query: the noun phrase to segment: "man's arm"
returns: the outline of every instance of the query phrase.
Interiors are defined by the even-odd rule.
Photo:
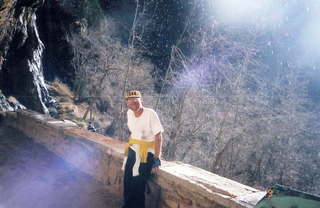
[[[155,135],[155,155],[154,153],[155,163],[157,160],[157,164],[156,162],[153,167],[151,172],[155,174],[158,172],[159,168],[160,164],[161,165],[160,161],[162,146],[162,134],[160,131],[159,133]]]
[[[155,152],[154,156],[155,158],[159,158],[160,160],[162,148],[162,134],[160,131],[159,133],[155,135]]]

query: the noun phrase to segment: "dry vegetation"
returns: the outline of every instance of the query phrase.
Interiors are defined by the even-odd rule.
[[[87,128],[89,121],[93,121],[99,126],[106,126],[110,125],[110,121],[107,116],[104,116],[98,113],[97,109],[93,109],[91,117],[86,119],[83,118],[89,106],[88,103],[84,102],[78,103],[79,98],[69,89],[69,87],[65,84],[56,79],[55,81],[47,85],[51,95],[56,99],[57,103],[57,109],[58,111],[56,116],[61,119],[70,120],[78,124],[80,127]]]
[[[298,175],[306,172],[297,159],[317,150],[303,140],[307,131],[311,141],[315,143],[314,130],[309,124],[317,120],[307,97],[307,80],[299,68],[292,64],[284,70],[276,71],[266,64],[260,57],[262,48],[257,41],[261,34],[251,30],[240,33],[213,25],[206,30],[193,28],[194,23],[191,14],[182,34],[171,48],[170,62],[162,79],[162,87],[159,94],[154,91],[154,82],[151,75],[153,65],[140,54],[145,49],[143,35],[148,29],[151,19],[145,24],[140,18],[147,16],[149,4],[144,4],[145,8],[140,8],[138,0],[128,46],[111,37],[111,23],[105,22],[99,30],[82,35],[73,35],[74,55],[74,64],[78,70],[74,89],[79,98],[80,103],[84,101],[102,117],[107,117],[111,122],[104,133],[126,140],[123,93],[127,89],[137,89],[143,92],[146,105],[156,109],[165,127],[164,157],[169,160],[181,160],[245,183],[259,187],[280,183],[309,191],[319,190],[319,184],[311,187],[300,184]],[[312,168],[304,179],[306,184],[314,183],[316,168]],[[297,149],[299,145],[310,147],[310,150],[302,150],[299,154],[293,154],[290,150]],[[281,158],[281,162],[276,162],[276,158]],[[315,165],[309,161],[305,165]],[[268,171],[267,168],[273,168],[273,172]],[[290,164],[285,163],[290,159]],[[320,167],[319,163],[314,167]]]

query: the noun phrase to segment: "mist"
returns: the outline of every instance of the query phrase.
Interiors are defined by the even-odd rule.
[[[305,67],[319,70],[320,58],[320,1],[314,0],[279,0],[263,0],[259,1],[249,0],[232,0],[228,1],[220,0],[211,1],[212,6],[210,11],[207,11],[213,13],[217,22],[226,26],[227,27],[238,27],[247,28],[252,31],[254,30],[263,34],[270,33],[273,39],[277,40],[275,47],[281,48],[280,54],[292,61],[300,67]]]

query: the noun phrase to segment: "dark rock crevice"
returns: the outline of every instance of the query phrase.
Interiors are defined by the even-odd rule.
[[[44,44],[45,48],[43,55],[43,65],[45,66],[44,75],[47,80],[51,81],[58,77],[62,81],[69,84],[72,84],[72,81],[75,76],[75,70],[71,63],[73,56],[72,46],[70,44],[68,40],[72,23],[76,22],[77,17],[73,16],[71,12],[66,11],[58,1],[46,1],[44,5],[37,13],[39,17],[37,21],[39,27],[39,31],[40,37]]]
[[[56,78],[72,87],[73,87],[76,72],[77,68],[73,65],[72,60],[74,56],[74,47],[70,39],[72,38],[72,34],[81,34],[88,26],[93,27],[99,25],[100,20],[103,18],[101,4],[98,0],[67,0],[69,1],[64,0],[60,1],[46,1],[41,9],[36,13],[39,17],[37,21],[39,28],[40,39],[42,40],[45,46],[43,57],[43,64],[45,67],[44,72],[45,80],[52,81]]]

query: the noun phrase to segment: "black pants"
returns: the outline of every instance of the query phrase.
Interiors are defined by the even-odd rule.
[[[148,180],[151,174],[152,164],[153,166],[154,160],[154,156],[152,153],[148,153],[147,159],[147,163],[140,163],[139,170],[139,175],[137,176],[133,176],[133,172],[132,170],[136,160],[136,156],[134,151],[130,148],[129,148],[127,161],[126,162],[124,174],[124,204],[123,208],[145,208],[145,192],[147,180]]]

